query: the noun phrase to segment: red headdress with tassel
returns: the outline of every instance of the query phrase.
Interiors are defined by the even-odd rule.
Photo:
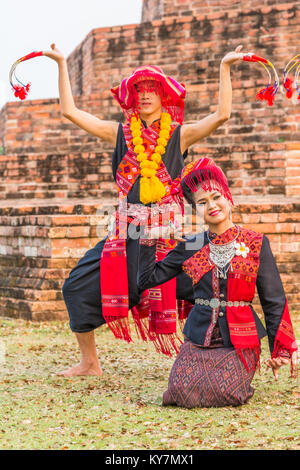
[[[253,53],[243,54],[242,58],[245,61],[252,62],[256,62],[263,66],[267,72],[269,77],[269,81],[267,86],[259,91],[256,95],[256,98],[261,101],[266,100],[269,106],[272,106],[274,102],[275,96],[278,90],[279,84],[279,80],[278,75],[274,66],[269,60],[259,56]],[[272,78],[271,73],[268,67],[270,67],[274,74],[274,82],[272,86]]]
[[[10,71],[9,76],[10,83],[14,92],[15,97],[21,99],[21,100],[25,100],[27,96],[30,89],[31,84],[29,83],[25,84],[20,81],[17,77],[15,73],[15,70],[19,63],[23,62],[30,59],[44,55],[43,54],[42,50],[38,52],[33,52],[17,60],[12,66]],[[15,80],[18,83],[14,83],[14,78]]]
[[[183,187],[186,186],[190,191],[194,193],[201,187],[204,191],[211,191],[215,190],[220,192],[233,206],[234,204],[231,193],[229,188],[227,179],[221,168],[215,164],[213,160],[207,157],[203,157],[189,164],[183,169],[180,177],[173,181],[171,193],[176,203],[180,205],[183,214],[184,212],[184,200]]]
[[[288,99],[292,98],[294,91],[296,91],[298,95],[297,99],[300,100],[300,89],[298,85],[299,81],[300,67],[300,54],[299,54],[295,56],[287,63],[287,64],[284,69],[283,76],[284,74],[283,85],[284,89],[285,87],[286,92],[286,96]],[[295,74],[294,81],[289,75],[289,74],[292,70],[292,69],[297,66]],[[295,83],[295,88],[294,86]]]
[[[131,76],[124,78],[120,85],[110,89],[114,97],[120,105],[126,118],[129,120],[133,115],[139,115],[139,100],[138,93],[142,91],[154,92],[160,95],[162,104],[163,110],[171,115],[172,120],[182,124],[184,116],[184,101],[186,94],[186,89],[184,84],[178,82],[173,78],[164,74],[161,68],[154,66],[141,66],[134,70]]]

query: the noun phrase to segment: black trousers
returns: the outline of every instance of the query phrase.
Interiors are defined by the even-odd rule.
[[[68,278],[65,281],[62,290],[69,316],[70,323],[70,327],[73,332],[82,333],[92,331],[105,323],[102,311],[100,280],[100,261],[102,252],[106,239],[103,239],[93,248],[87,251],[77,264],[71,271]],[[126,245],[129,303],[129,310],[139,303],[141,293],[138,289],[137,284],[139,250],[139,241],[128,237]],[[177,291],[176,295],[178,299],[182,299],[193,300],[193,292],[192,283],[189,277],[184,273],[177,278]]]

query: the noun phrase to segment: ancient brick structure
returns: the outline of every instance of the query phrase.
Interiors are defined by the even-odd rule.
[[[94,246],[101,237],[106,221],[101,209],[111,208],[111,200],[116,201],[116,191],[111,175],[110,158],[112,150],[110,146],[76,128],[60,115],[58,99],[7,103],[0,113],[0,136],[3,153],[0,157],[0,299],[1,315],[34,319],[66,318],[66,312],[61,292],[63,279],[89,247]],[[221,57],[241,43],[246,51],[254,51],[272,60],[280,73],[287,60],[299,52],[300,11],[298,2],[266,1],[168,0],[144,0],[141,24],[93,29],[68,58],[71,81],[78,106],[102,118],[121,120],[122,116],[110,93],[110,88],[139,64],[158,64],[187,85],[186,121],[198,120],[216,109],[218,94],[218,70]],[[233,87],[233,110],[231,119],[211,136],[193,147],[189,159],[204,154],[213,157],[227,173],[236,203],[235,222],[265,233],[269,236],[281,273],[293,315],[300,311],[299,275],[300,267],[300,138],[300,104],[294,104],[278,92],[273,108],[255,100],[256,91],[266,83],[266,77],[257,64],[241,63],[232,67]]]

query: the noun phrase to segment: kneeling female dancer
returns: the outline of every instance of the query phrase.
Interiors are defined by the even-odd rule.
[[[185,339],[170,373],[168,389],[163,396],[163,405],[176,405],[187,408],[200,407],[219,407],[229,405],[236,406],[246,403],[254,393],[251,382],[259,362],[261,337],[268,335],[271,358],[267,362],[267,366],[272,368],[276,380],[280,366],[289,362],[297,348],[284,291],[278,270],[266,236],[233,224],[231,217],[232,199],[225,174],[210,158],[204,158],[186,166],[177,185],[173,183],[173,193],[183,197],[199,211],[203,210],[203,217],[210,230],[185,238],[161,262],[155,263],[156,240],[141,238],[140,243],[139,273],[138,284],[141,291],[168,281],[183,271],[192,279],[195,304],[186,321],[183,331]],[[266,321],[266,331],[251,304],[256,286]]]
[[[59,89],[62,114],[79,127],[113,145],[115,149],[112,158],[112,172],[118,188],[119,207],[125,208],[126,215],[118,211],[116,217],[117,225],[121,223],[125,226],[122,234],[115,231],[116,236],[111,234],[86,253],[70,273],[63,286],[64,299],[69,313],[71,330],[75,333],[82,355],[81,363],[61,373],[65,376],[88,375],[101,375],[102,371],[96,350],[94,330],[106,322],[116,337],[131,341],[127,317],[129,309],[144,340],[149,332],[145,320],[148,315],[147,299],[140,299],[137,286],[137,272],[139,240],[129,236],[129,224],[142,225],[139,217],[151,203],[161,208],[171,202],[170,191],[173,180],[179,176],[183,167],[187,149],[193,144],[209,135],[230,117],[232,96],[230,73],[230,65],[242,59],[239,46],[222,59],[220,70],[220,83],[219,104],[216,111],[198,122],[182,125],[184,111],[185,87],[174,79],[165,75],[159,67],[143,66],[136,69],[131,76],[123,80],[121,85],[111,90],[126,116],[126,124],[103,120],[77,108],[74,104],[65,57],[53,44],[52,49],[43,54],[57,62],[59,69]],[[166,300],[164,312],[174,311],[173,300],[182,299],[181,291],[188,278],[176,284],[172,283],[172,293],[162,286],[160,295]],[[175,344],[168,329],[168,343],[158,329],[151,332],[151,339],[156,339],[161,351],[168,354]],[[164,256],[172,246],[166,243],[162,251]]]

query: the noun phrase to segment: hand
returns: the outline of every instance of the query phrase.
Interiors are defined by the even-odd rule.
[[[278,371],[281,366],[289,363],[289,359],[281,357],[278,357],[273,359],[269,359],[265,362],[267,366],[267,367],[272,368],[273,374],[276,381],[278,380]]]
[[[51,44],[51,50],[49,51],[45,51],[44,50],[43,55],[48,57],[52,59],[58,63],[63,61],[65,58],[62,52],[56,48],[55,43]]]
[[[227,53],[223,58],[221,62],[221,64],[226,64],[230,65],[238,61],[243,59],[243,53],[240,53],[241,50],[243,46],[241,45],[239,45],[235,50],[235,51]]]
[[[154,227],[153,226],[149,229],[145,229],[144,233],[144,237],[151,240],[156,239],[162,238],[163,239],[173,239],[177,241],[178,242],[182,242],[186,241],[183,237],[181,227],[176,225],[172,222],[170,221],[168,225],[165,225]]]

